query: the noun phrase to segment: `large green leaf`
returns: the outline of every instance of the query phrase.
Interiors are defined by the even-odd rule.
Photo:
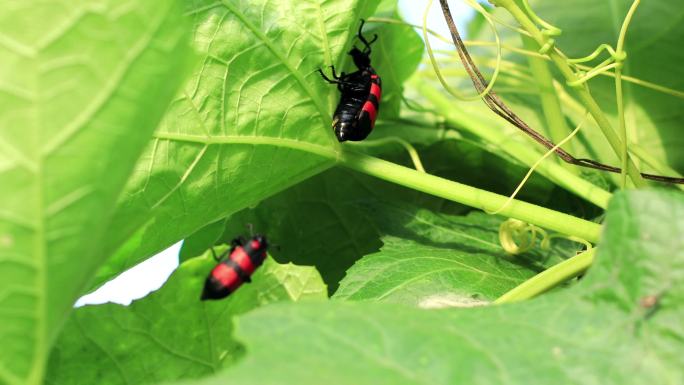
[[[680,194],[652,190],[617,194],[609,207],[604,234],[594,269],[574,288],[522,303],[464,309],[424,310],[389,304],[369,303],[352,304],[339,301],[321,304],[279,305],[262,308],[237,319],[237,337],[246,344],[247,355],[239,364],[209,379],[185,384],[318,384],[323,377],[327,384],[449,384],[462,383],[493,384],[607,384],[682,383],[684,379],[684,357],[680,354],[684,345],[684,328],[680,321],[684,314],[684,243],[681,232],[684,227],[684,197]]]
[[[76,298],[106,255],[101,252],[102,243],[117,199],[134,164],[182,79],[187,61],[186,26],[177,3],[165,1],[129,2],[99,0],[74,2],[58,1],[4,2],[0,7],[0,63],[0,179],[0,321],[0,384],[36,384],[42,381],[44,362],[52,342]]]
[[[210,255],[184,262],[162,289],[128,306],[109,304],[82,307],[76,310],[66,325],[51,354],[46,382],[52,384],[149,384],[167,380],[205,376],[232,364],[245,353],[243,347],[232,338],[232,317],[268,303],[283,301],[295,301],[327,298],[326,289],[314,268],[277,264],[270,259],[252,276],[253,284],[246,284],[225,300],[200,302],[199,297],[207,274],[216,263]]]
[[[104,250],[112,254],[124,242],[129,241],[97,276],[97,283],[103,281],[204,226],[243,208],[254,205],[264,198],[313,175],[332,165],[339,145],[330,127],[334,105],[339,92],[320,78],[316,69],[347,60],[345,53],[358,26],[358,18],[369,16],[378,1],[363,2],[352,0],[289,2],[225,0],[221,2],[209,1],[193,1],[187,12],[195,19],[194,46],[201,56],[202,63],[174,102],[130,179],[125,194],[115,215],[115,227]]]
[[[527,265],[517,265],[515,257],[505,258],[498,244],[471,234],[470,230],[479,226],[483,228],[489,227],[488,219],[478,216],[469,218],[460,226],[442,230],[449,233],[459,246],[453,247],[437,247],[390,237],[383,239],[384,245],[380,252],[363,257],[347,273],[333,297],[337,299],[352,300],[372,300],[408,304],[423,307],[470,306],[486,303],[487,300],[493,300],[533,276],[535,272]],[[487,254],[484,250],[495,251]]]

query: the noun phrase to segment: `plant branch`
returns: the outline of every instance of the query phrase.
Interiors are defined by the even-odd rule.
[[[622,142],[599,106],[589,91],[587,87],[576,87],[576,91],[581,101],[595,120],[606,138],[616,154],[620,157],[622,149]],[[506,9],[542,48],[547,42],[547,38],[523,10],[522,11],[513,0],[492,0],[493,3]],[[567,61],[568,59],[562,55],[555,49],[550,49],[547,53],[568,82],[576,82],[578,79]],[[633,183],[638,187],[645,186],[645,182],[635,164],[628,155],[625,157],[626,167],[626,171]]]
[[[553,78],[549,69],[545,61],[536,57],[528,57],[528,62],[532,76],[539,89],[539,95],[543,112],[548,129],[548,133],[554,143],[557,143],[565,138],[570,130],[566,123],[561,107],[560,103],[553,86]],[[527,50],[533,50],[534,42],[528,37],[522,35],[523,45]],[[564,148],[570,152],[574,152],[573,142],[567,142]]]
[[[498,97],[473,61],[460,36],[452,17],[446,0],[440,0],[443,13],[459,56],[475,88],[480,94],[485,104],[495,113],[517,127],[549,150],[553,148],[557,155],[566,162],[571,164],[599,170],[617,173],[622,172],[619,167],[610,166],[590,159],[576,158],[564,150],[555,146],[552,142],[530,127]],[[542,46],[539,52],[544,53],[549,51],[564,60],[569,60],[553,50],[554,40],[548,37],[561,32],[556,28],[542,32],[538,31],[532,22],[527,19],[525,20],[537,31],[540,36]],[[638,179],[634,183],[638,185],[645,185],[641,177],[668,183],[684,183],[684,179],[664,176],[639,173],[631,160],[629,161]],[[605,117],[589,93],[589,100],[595,104],[587,110],[597,112],[607,122]],[[609,140],[615,139],[615,152],[619,147],[620,140],[608,125],[609,130],[605,133],[613,136]],[[515,8],[524,18],[528,17],[516,6]],[[584,88],[578,84],[578,88],[588,92],[588,89]],[[571,77],[575,74],[568,67]],[[572,80],[577,84],[583,80]],[[536,20],[541,20],[537,16]],[[596,120],[600,116],[595,116]]]
[[[516,302],[532,298],[549,290],[570,279],[578,276],[587,270],[592,264],[596,250],[597,249],[593,248],[566,260],[540,273],[504,294],[493,302],[497,304]]]
[[[483,210],[490,211],[498,209],[506,203],[508,197],[486,191],[431,175],[360,153],[349,150],[343,150],[337,159],[339,165],[397,184],[449,200]],[[579,237],[595,243],[599,240],[600,226],[595,223],[532,204],[517,200],[513,200],[499,213],[509,218],[513,218],[564,234]]]
[[[624,190],[626,186],[626,176],[625,172],[627,165],[627,161],[629,156],[627,146],[628,140],[625,119],[622,85],[622,73],[623,61],[626,55],[623,49],[626,35],[628,27],[631,22],[634,13],[641,0],[634,0],[623,22],[619,35],[615,56],[620,59],[615,68],[615,81],[616,95],[617,111],[619,122],[619,132],[621,137],[622,143],[620,158],[622,171],[621,176],[621,186]]]

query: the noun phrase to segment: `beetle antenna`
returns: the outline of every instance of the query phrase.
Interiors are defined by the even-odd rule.
[[[362,30],[365,23],[365,20],[361,18],[360,20],[361,22],[357,35],[358,33],[359,38],[363,40]]]
[[[374,34],[372,39],[371,40],[371,41],[366,43],[366,48],[364,51],[364,53],[368,55],[371,53],[371,49],[370,45],[376,41],[378,37],[378,35],[376,34]]]
[[[252,223],[248,223],[247,222],[246,227],[249,231],[250,235],[250,237],[252,237],[254,236],[253,225]]]
[[[359,39],[365,46],[364,53],[370,53],[371,48],[370,45],[377,40],[378,37],[376,33],[374,35],[370,42],[366,40],[364,36],[363,35],[362,30],[366,20],[362,19],[361,18],[361,22],[357,35]]]

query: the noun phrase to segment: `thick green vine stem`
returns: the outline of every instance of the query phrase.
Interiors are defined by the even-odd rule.
[[[436,196],[483,210],[491,211],[500,208],[507,201],[508,197],[493,193],[424,173],[351,150],[343,150],[338,156],[338,165],[397,184]],[[521,201],[513,200],[501,211],[501,215],[513,218],[564,234],[588,240],[590,242],[598,242],[600,228],[598,224],[549,209]]]
[[[622,158],[623,145],[619,135],[615,131],[606,117],[600,107],[586,87],[576,87],[575,89],[580,100],[593,117],[614,151],[618,157]],[[507,10],[541,47],[547,43],[548,39],[526,13],[517,4],[514,0],[491,0],[490,2]],[[578,79],[566,57],[560,53],[557,48],[548,51],[546,55],[552,60],[568,82],[576,82]],[[638,187],[644,187],[646,183],[641,176],[639,170],[628,155],[624,157],[626,164],[626,169],[631,181]]]
[[[558,97],[553,85],[553,77],[547,64],[544,60],[537,57],[528,56],[527,58],[532,77],[539,90],[539,96],[543,114],[548,130],[547,130],[552,142],[557,143],[565,138],[571,130],[567,125]],[[535,42],[525,36],[521,36],[524,48],[530,50],[534,49]],[[569,142],[562,147],[571,154],[576,152],[572,142]],[[562,165],[571,172],[578,173],[575,167]],[[555,162],[562,163],[559,159],[555,159]]]
[[[619,35],[618,42],[616,48],[616,62],[618,65],[615,69],[615,83],[617,110],[619,122],[619,133],[622,141],[621,154],[620,158],[622,171],[621,176],[621,186],[624,190],[626,186],[626,163],[629,155],[627,147],[628,139],[625,120],[624,106],[622,86],[622,72],[623,62],[627,55],[623,48],[628,27],[641,0],[634,0],[623,22]]]
[[[532,298],[549,290],[570,279],[578,276],[587,270],[591,266],[597,249],[593,248],[566,260],[540,273],[509,291],[494,301],[495,304],[512,303]]]

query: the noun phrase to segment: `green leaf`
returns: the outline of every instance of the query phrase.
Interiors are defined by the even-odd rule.
[[[0,384],[37,384],[42,382],[45,360],[51,345],[77,297],[107,255],[101,252],[102,242],[109,233],[111,216],[126,179],[182,79],[189,58],[185,38],[187,30],[177,3],[165,1],[130,2],[123,6],[119,1],[96,0],[87,2],[41,2],[31,1],[4,3],[0,6],[1,35],[0,40],[0,146],[0,263],[0,340],[4,341],[0,354]]]
[[[680,3],[672,2],[664,3],[642,2],[636,11],[627,33],[624,48],[628,55],[622,74],[677,90],[684,90],[684,70],[680,64],[684,56],[679,48],[684,35],[684,26],[680,21],[684,14]],[[680,98],[623,81],[626,121],[630,141],[648,149],[649,153],[660,161],[684,173],[684,138],[681,134],[681,127],[684,122],[684,115],[681,111],[684,101]],[[563,30],[563,34],[557,38],[559,47],[570,57],[582,57],[588,55],[603,42],[615,47],[623,20],[631,4],[632,0],[615,0],[607,2],[597,2],[589,0],[577,0],[570,2],[554,3],[538,1],[532,3],[533,8],[539,15]],[[589,83],[592,93],[602,107],[612,118],[613,127],[617,130],[617,125],[614,79],[607,77],[597,77]],[[583,132],[590,140],[593,153],[616,165],[616,157],[599,130],[589,125]]]
[[[244,355],[244,348],[232,338],[232,317],[266,304],[281,301],[319,300],[327,298],[325,285],[314,268],[277,264],[269,258],[252,277],[252,283],[244,285],[227,299],[216,301],[200,301],[199,298],[206,276],[216,263],[210,255],[184,262],[160,290],[128,306],[109,304],[77,308],[56,343],[50,357],[47,380],[51,384],[149,384],[167,380],[199,377],[214,373],[231,364]]]
[[[507,258],[503,256],[499,244],[493,244],[464,232],[468,227],[485,226],[486,219],[478,216],[481,221],[472,216],[463,228],[449,228],[454,239],[459,241],[457,246],[453,248],[429,246],[415,242],[392,238],[383,238],[384,244],[380,252],[365,256],[348,270],[333,298],[347,300],[371,300],[407,304],[427,308],[455,306],[460,307],[482,305],[496,298],[533,276],[536,273],[527,266],[517,265],[514,257]],[[477,250],[485,249],[496,250],[492,254]]]
[[[330,127],[332,111],[339,92],[320,78],[317,69],[344,60],[359,19],[371,13],[378,1],[362,2],[355,0],[313,1],[305,2],[227,1],[194,1],[187,11],[195,21],[194,46],[203,61],[170,108],[130,179],[114,220],[114,230],[105,246],[106,252],[112,254],[127,241],[133,242],[109,260],[114,267],[102,270],[95,279],[101,284],[125,267],[129,267],[203,227],[245,207],[256,205],[261,200],[324,170],[333,164],[339,145]]]
[[[604,235],[595,266],[578,285],[569,290],[549,294],[534,300],[516,304],[459,309],[424,310],[391,304],[335,302],[268,306],[238,318],[237,337],[246,344],[247,354],[238,364],[212,378],[184,384],[317,384],[324,377],[327,384],[371,384],[386,383],[409,384],[501,383],[512,384],[613,384],[680,383],[684,380],[684,359],[680,353],[684,345],[684,328],[680,321],[684,314],[684,239],[680,236],[684,223],[684,195],[662,191],[639,191],[617,194],[609,206]]]

